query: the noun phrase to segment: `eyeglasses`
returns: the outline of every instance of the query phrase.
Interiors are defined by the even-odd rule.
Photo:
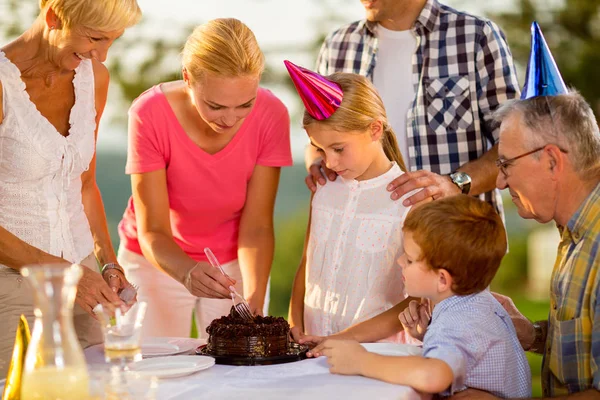
[[[546,147],[544,146],[525,153],[507,160],[504,160],[500,158],[497,159],[495,163],[497,167],[503,175],[504,179],[508,178],[508,174],[507,169],[510,163],[515,161],[526,156],[533,154],[544,149]]]
[[[500,158],[496,160],[495,164],[502,174],[505,180],[508,178],[508,174],[507,169],[510,164],[515,161],[526,156],[531,155],[544,149],[550,144],[546,144],[546,145],[507,160],[504,160]],[[557,136],[555,130],[555,124],[553,114],[553,107],[551,106],[549,96],[544,96],[545,101],[551,121],[552,130],[554,131],[555,137]],[[561,152],[566,153],[567,155],[568,151],[561,148],[562,147],[557,146]]]
[[[495,163],[497,167],[503,175],[504,179],[508,179],[508,174],[507,169],[510,164],[511,163],[519,159],[535,153],[545,149],[550,144],[546,144],[546,145],[528,152],[522,154],[507,160],[501,159],[503,158],[498,158]],[[559,147],[560,151],[566,154],[568,151],[563,149]]]

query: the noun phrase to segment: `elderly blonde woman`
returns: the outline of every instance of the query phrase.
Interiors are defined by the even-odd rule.
[[[128,28],[140,20],[141,12],[135,0],[40,0],[40,15],[28,30],[15,40],[0,49],[0,319],[0,377],[5,374],[20,313],[25,314],[30,321],[33,317],[32,290],[19,274],[20,268],[27,264],[66,262],[85,264],[84,274],[79,282],[74,315],[76,331],[83,346],[101,342],[101,333],[91,311],[97,304],[120,303],[117,292],[127,284],[110,242],[104,209],[95,178],[95,146],[98,122],[105,106],[109,79],[108,71],[103,64],[110,46]],[[105,267],[101,276],[97,262]]]
[[[274,248],[273,211],[281,166],[292,165],[287,109],[272,93],[258,86],[264,66],[264,57],[251,30],[237,19],[216,19],[196,28],[185,44],[182,63],[183,80],[159,84],[143,93],[134,103],[129,112],[129,149],[126,172],[131,175],[133,194],[120,225],[121,244],[119,259],[131,281],[141,286],[137,298],[149,302],[144,328],[144,335],[167,336],[187,336],[190,332],[192,310],[196,307],[199,334],[206,336],[205,328],[211,320],[228,313],[231,306],[228,287],[233,284],[239,292],[244,294],[254,312],[262,312]],[[206,246],[212,249],[231,281],[210,265],[203,251]]]

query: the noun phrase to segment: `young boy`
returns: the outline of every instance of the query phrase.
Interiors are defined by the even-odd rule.
[[[489,204],[464,194],[435,201],[414,209],[408,216],[403,226],[405,252],[398,261],[402,269],[407,294],[414,297],[427,298],[434,306],[431,323],[427,328],[428,312],[425,306],[414,301],[399,315],[400,322],[411,335],[423,341],[423,356],[385,356],[367,352],[357,341],[327,339],[312,350],[312,355],[327,355],[332,373],[364,376],[413,387],[418,391],[448,395],[470,388],[486,391],[503,398],[523,398],[531,396],[531,379],[529,367],[510,318],[506,312],[487,289],[497,270],[507,247],[506,236],[501,219]]]

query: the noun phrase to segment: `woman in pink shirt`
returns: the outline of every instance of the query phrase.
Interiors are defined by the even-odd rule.
[[[206,336],[205,327],[215,318],[228,313],[231,304],[229,287],[232,283],[208,263],[203,248],[210,247],[239,292],[244,294],[255,313],[262,313],[274,249],[273,210],[281,166],[292,165],[289,131],[289,115],[284,105],[269,91],[258,87],[264,64],[264,57],[251,30],[237,19],[217,19],[197,27],[187,41],[182,54],[182,81],[162,83],[146,91],[133,104],[129,112],[129,145],[126,172],[131,175],[133,193],[119,228],[121,239],[119,262],[127,270],[130,281],[139,285],[138,299],[149,303],[144,329],[145,336],[189,336],[192,311],[196,306],[196,319],[201,337]]]

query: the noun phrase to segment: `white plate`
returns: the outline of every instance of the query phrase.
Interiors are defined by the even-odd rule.
[[[170,356],[158,358],[145,359],[141,361],[130,364],[128,369],[142,375],[153,376],[160,378],[172,378],[185,376],[212,367],[215,363],[215,359],[211,357],[192,355],[179,355],[177,356]]]
[[[406,344],[388,343],[362,343],[363,347],[369,351],[372,352],[383,355],[394,356],[407,356],[422,355],[422,348],[415,346]]]
[[[141,345],[142,355],[145,358],[180,354],[194,349],[205,342],[197,339],[187,338],[161,337],[144,338]]]

